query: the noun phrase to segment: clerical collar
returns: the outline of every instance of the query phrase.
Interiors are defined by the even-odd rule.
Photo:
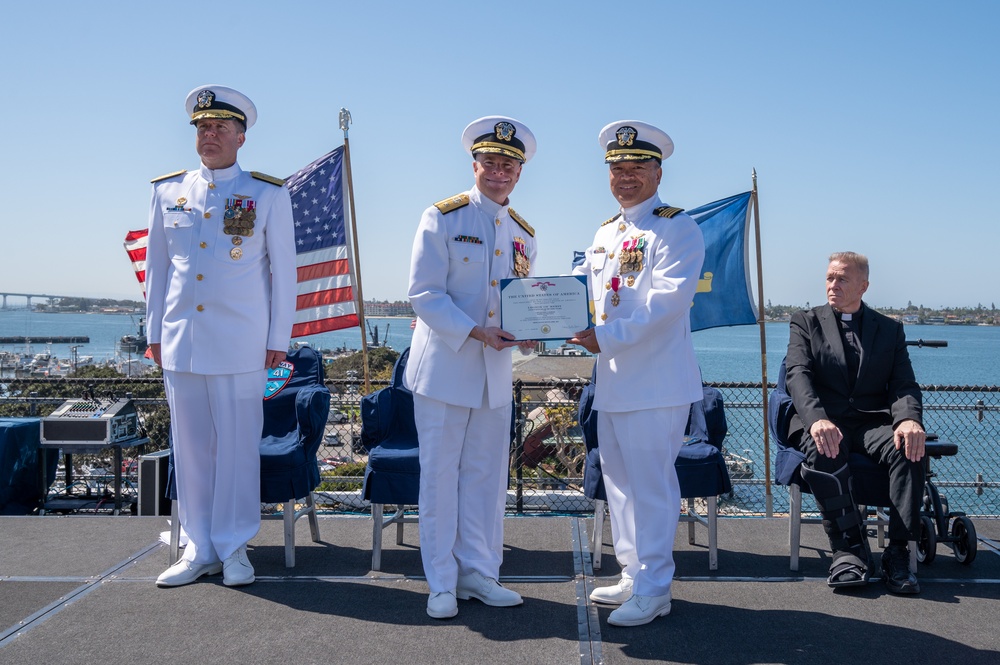
[[[853,313],[847,313],[834,310],[835,315],[837,319],[841,321],[850,322],[856,316],[860,320],[861,315],[864,309],[864,304],[862,304],[858,311]]]

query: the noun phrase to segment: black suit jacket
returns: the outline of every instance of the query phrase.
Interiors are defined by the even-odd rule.
[[[827,419],[838,425],[889,422],[895,427],[903,420],[912,419],[922,424],[922,397],[909,360],[902,324],[865,306],[861,310],[862,359],[854,390],[850,388],[847,363],[838,321],[832,307],[828,304],[808,310],[795,313],[790,320],[790,336],[786,361],[786,384],[797,414],[790,424],[790,435],[803,428],[807,432],[816,421]]]

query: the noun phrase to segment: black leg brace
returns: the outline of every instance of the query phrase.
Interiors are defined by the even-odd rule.
[[[819,506],[825,530],[830,539],[832,550],[846,550],[862,541],[862,520],[850,490],[851,480],[849,468],[846,464],[832,473],[822,472],[803,464],[801,468],[801,476],[810,486]]]
[[[821,472],[803,464],[801,468],[801,476],[810,486],[819,505],[824,528],[830,540],[834,563],[831,567],[831,572],[837,569],[838,564],[845,560],[845,555],[851,555],[847,561],[856,557],[859,565],[864,565],[866,578],[871,566],[871,557],[861,515],[852,496],[850,471],[846,464],[833,473]]]

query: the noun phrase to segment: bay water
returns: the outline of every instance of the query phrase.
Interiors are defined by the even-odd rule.
[[[906,325],[907,340],[938,340],[947,342],[947,348],[910,347],[909,351],[919,383],[931,385],[961,385],[992,386],[1000,384],[1000,326]],[[97,364],[117,358],[120,337],[137,333],[140,315],[30,312],[24,309],[0,309],[0,337],[21,336],[39,340],[47,336],[88,336],[89,344],[76,345],[78,356],[91,356]],[[693,338],[705,382],[761,382],[761,347],[759,326],[752,325],[696,331]],[[365,320],[369,331],[368,344],[372,345],[375,332],[379,340],[400,352],[410,344],[412,333],[409,318],[370,318]],[[784,322],[765,323],[768,381],[774,382],[788,343],[788,324]],[[353,328],[298,339],[318,349],[361,349],[360,329]],[[69,344],[46,345],[37,341],[30,346],[33,353],[49,350],[58,358],[72,360],[72,351]],[[27,352],[24,344],[3,344],[0,350],[18,353]]]

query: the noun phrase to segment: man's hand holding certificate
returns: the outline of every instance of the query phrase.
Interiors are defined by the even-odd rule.
[[[574,337],[575,333],[591,327],[586,279],[583,275],[518,278],[501,280],[501,328],[514,335],[516,340],[566,340]]]

